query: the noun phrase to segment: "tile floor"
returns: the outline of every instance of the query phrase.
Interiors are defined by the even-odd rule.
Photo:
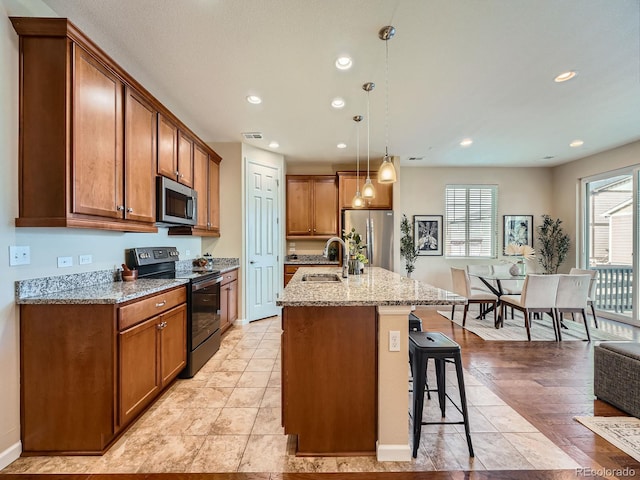
[[[1,473],[111,473],[176,472],[345,472],[457,470],[572,469],[580,466],[509,406],[466,371],[465,378],[475,458],[469,458],[463,425],[438,425],[424,426],[417,459],[407,462],[377,462],[374,457],[342,457],[298,458],[292,455],[294,446],[280,425],[280,317],[275,317],[231,329],[224,336],[220,350],[193,379],[178,380],[129,430],[106,454],[100,457],[23,457],[6,467]],[[425,401],[425,417],[437,421],[439,414],[436,398]],[[454,374],[448,374],[449,392],[455,400]],[[448,420],[454,420],[457,411],[452,406],[447,410]]]

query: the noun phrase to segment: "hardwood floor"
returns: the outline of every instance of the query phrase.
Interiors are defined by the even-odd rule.
[[[558,470],[498,471],[465,471],[326,473],[240,473],[184,474],[139,474],[134,477],[162,480],[188,479],[233,480],[325,480],[359,479],[383,480],[410,479],[460,480],[465,479],[561,480],[575,478],[640,478],[640,463],[572,419],[577,415],[624,416],[623,412],[593,398],[593,343],[577,341],[555,342],[515,342],[485,341],[449,321],[432,310],[418,309],[415,313],[423,319],[423,328],[428,331],[439,331],[449,336],[461,345],[464,365],[474,377],[496,394],[577,462],[591,471]],[[75,475],[46,475],[48,479],[55,478],[78,480],[90,479],[103,480],[133,477],[134,475],[79,474]],[[0,476],[0,480],[33,478],[45,475],[5,474]]]

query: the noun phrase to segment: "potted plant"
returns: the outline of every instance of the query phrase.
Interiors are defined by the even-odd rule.
[[[368,263],[368,259],[362,252],[366,247],[366,245],[362,243],[362,238],[360,234],[356,232],[355,228],[352,228],[350,232],[343,230],[343,237],[349,248],[349,274],[357,274],[361,273],[364,267],[364,264]]]
[[[403,214],[400,228],[402,235],[400,242],[400,255],[405,261],[405,268],[407,272],[407,277],[410,277],[415,268],[415,264],[418,254],[418,250],[415,245],[415,243],[412,224],[408,220],[405,214]]]
[[[561,226],[562,221],[559,219],[552,219],[548,214],[543,214],[543,223],[536,228],[537,232],[538,249],[538,261],[546,274],[557,274],[558,268],[566,258],[571,244],[569,235],[564,232]]]

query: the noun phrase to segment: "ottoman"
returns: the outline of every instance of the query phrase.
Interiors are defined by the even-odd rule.
[[[606,402],[635,417],[640,417],[640,343],[626,342],[602,342],[594,348],[594,392],[597,398]]]

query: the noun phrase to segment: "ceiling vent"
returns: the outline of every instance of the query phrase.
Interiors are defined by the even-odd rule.
[[[408,157],[408,160],[411,161],[419,161],[424,160],[424,157]]]
[[[248,140],[263,139],[263,134],[260,132],[243,132],[242,135],[244,139]]]

